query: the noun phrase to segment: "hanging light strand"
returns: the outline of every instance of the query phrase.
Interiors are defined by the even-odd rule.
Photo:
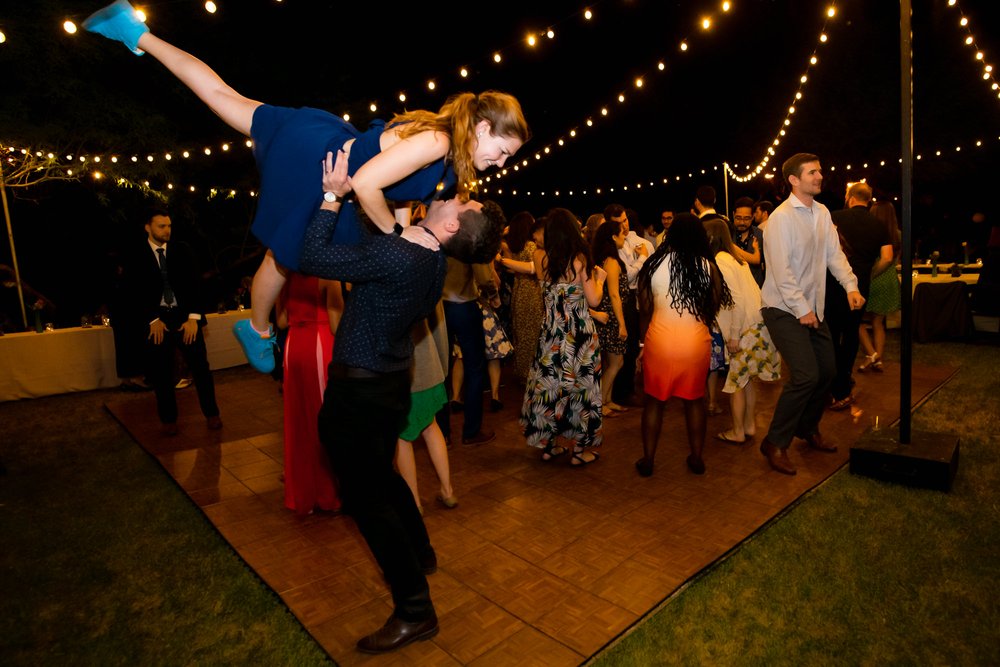
[[[829,39],[827,31],[828,22],[836,15],[836,10],[833,6],[826,8],[824,22],[817,40],[817,44],[808,60],[803,74],[799,77],[796,90],[775,135],[772,139],[763,156],[754,167],[741,174],[737,173],[726,163],[725,168],[730,178],[738,182],[748,182],[759,176],[767,167],[769,162],[777,154],[777,149],[793,121],[793,117],[804,97],[804,91],[813,70],[819,62],[819,50],[827,44]]]
[[[961,9],[958,4],[958,0],[948,0],[948,6],[956,9],[960,15],[959,25],[964,33],[963,44],[974,52],[975,63],[983,69],[980,73],[982,79],[989,88],[991,94],[1000,100],[1000,86],[995,75],[993,66],[986,59],[986,55],[976,42],[971,22],[968,17]]]
[[[661,57],[654,63],[652,73],[645,72],[631,78],[618,92],[613,94],[608,102],[600,106],[582,121],[570,127],[560,136],[545,145],[530,156],[522,158],[511,166],[479,180],[480,186],[486,186],[494,181],[519,172],[530,167],[533,162],[538,162],[554,153],[613,115],[613,109],[619,108],[631,101],[631,93],[627,96],[625,91],[632,90],[637,92],[643,90],[655,74],[661,74],[666,71],[668,58]],[[719,4],[719,14],[703,13],[698,23],[701,32],[706,32],[712,29],[721,17],[727,15],[733,7],[733,2],[725,1]],[[688,36],[677,41],[677,52],[688,53],[695,38]]]

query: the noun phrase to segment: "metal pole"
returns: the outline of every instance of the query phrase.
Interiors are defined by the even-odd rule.
[[[23,323],[24,328],[27,329],[27,319],[22,286],[17,259],[10,215],[9,211],[3,172],[2,161],[0,159],[0,199],[2,203],[11,252],[12,260]]]
[[[901,112],[901,137],[902,159],[901,170],[902,186],[901,209],[902,227],[901,250],[901,352],[899,444],[910,444],[911,434],[912,327],[911,320],[912,294],[912,240],[911,236],[913,160],[913,81],[912,58],[911,0],[900,0]]]
[[[730,214],[729,206],[728,185],[728,165],[725,161],[723,164],[724,186],[724,201],[725,205],[724,214],[728,217]]]

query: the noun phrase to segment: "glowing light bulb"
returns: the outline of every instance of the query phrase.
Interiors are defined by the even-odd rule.
[[[213,14],[217,12],[217,5],[211,0],[207,0],[204,5],[205,10],[209,13]]]
[[[827,16],[831,18],[833,18],[836,14],[836,8],[832,6],[828,8],[827,12]]]
[[[77,27],[75,23],[68,20],[63,23],[63,29],[69,34],[75,34],[77,31]]]
[[[686,51],[688,50],[688,46],[686,42],[681,42],[680,46],[680,50],[682,51]]]

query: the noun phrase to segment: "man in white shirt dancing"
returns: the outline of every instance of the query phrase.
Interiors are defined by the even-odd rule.
[[[858,289],[857,280],[842,250],[828,208],[814,199],[821,191],[822,175],[819,158],[813,154],[797,153],[783,163],[782,171],[793,192],[772,214],[764,231],[764,250],[767,269],[761,293],[763,318],[773,340],[791,371],[776,405],[769,429],[760,449],[773,469],[792,476],[797,472],[786,454],[793,437],[803,438],[812,448],[828,452],[836,451],[836,445],[824,441],[818,429],[830,384],[835,374],[834,348],[829,328],[824,320],[826,275],[828,269],[844,288],[851,309],[861,309],[865,301]]]

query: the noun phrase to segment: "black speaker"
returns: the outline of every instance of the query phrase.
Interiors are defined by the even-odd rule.
[[[917,431],[911,431],[910,444],[900,444],[898,428],[878,430],[868,430],[850,450],[849,468],[851,473],[910,486],[950,492],[958,468],[960,440],[954,435]]]

